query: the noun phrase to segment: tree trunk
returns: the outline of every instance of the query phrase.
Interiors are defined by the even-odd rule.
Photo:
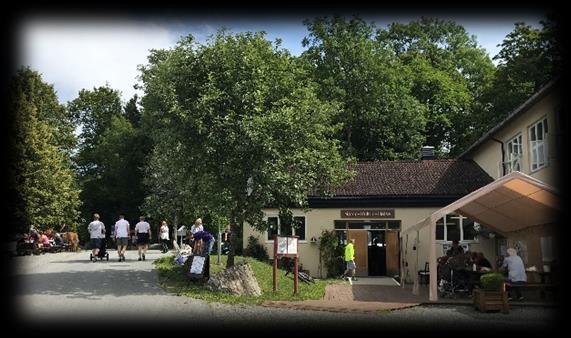
[[[230,218],[230,250],[228,254],[226,269],[234,266],[235,249],[236,241],[236,236],[238,229],[238,227],[236,217],[234,213],[233,212]]]

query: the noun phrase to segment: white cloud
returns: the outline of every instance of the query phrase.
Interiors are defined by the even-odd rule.
[[[63,22],[42,20],[28,22],[22,26],[20,33],[22,64],[28,65],[42,74],[44,81],[53,84],[62,103],[75,99],[80,89],[91,89],[108,83],[112,88],[121,91],[123,100],[127,100],[137,92],[133,87],[139,74],[136,66],[146,63],[149,49],[172,48],[179,37],[164,27],[151,23],[123,21],[119,23],[111,21],[67,21]]]

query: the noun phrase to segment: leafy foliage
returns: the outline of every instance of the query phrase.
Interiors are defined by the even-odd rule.
[[[558,28],[555,22],[548,20],[542,22],[543,28],[534,28],[522,22],[515,23],[514,30],[507,35],[501,45],[501,51],[493,58],[499,62],[493,84],[487,93],[487,99],[492,107],[481,128],[482,133],[501,121],[512,111],[542,87],[546,82],[562,73],[562,45],[557,41]]]
[[[483,275],[480,278],[481,285],[484,290],[493,291],[500,291],[502,288],[504,281],[504,276],[500,273],[487,273]]]
[[[144,109],[144,120],[153,121],[154,132],[150,133],[158,149],[175,149],[182,161],[169,163],[159,160],[161,154],[154,150],[152,162],[158,172],[174,172],[172,186],[163,186],[162,192],[170,188],[180,203],[190,203],[196,208],[227,217],[231,223],[232,244],[245,221],[263,230],[262,207],[273,204],[288,207],[292,205],[303,206],[306,202],[306,193],[313,188],[320,188],[325,191],[347,178],[346,163],[338,152],[339,145],[331,137],[337,126],[331,123],[329,118],[336,107],[317,98],[314,85],[290,55],[265,39],[263,33],[250,33],[231,35],[221,31],[204,45],[196,45],[192,36],[184,37],[172,51],[154,51],[149,58],[149,65],[141,68],[145,92],[142,102]],[[227,264],[233,265],[233,250]],[[172,165],[169,170],[160,166]]]
[[[335,230],[323,230],[319,239],[320,265],[320,273],[325,267],[326,277],[336,277],[339,273],[339,259],[343,254],[343,247],[339,245],[339,241]]]
[[[483,100],[483,96],[493,79],[494,67],[488,55],[477,43],[474,36],[470,37],[463,27],[454,22],[424,17],[406,24],[392,22],[387,30],[378,30],[377,41],[383,46],[390,48],[407,68],[412,76],[413,87],[412,95],[425,106],[427,113],[426,117],[427,123],[424,132],[427,144],[435,146],[437,153],[442,156],[456,155],[474,140],[478,121],[486,112],[487,106]]]
[[[27,68],[21,68],[11,81],[11,98],[10,107],[15,117],[13,140],[13,152],[10,158],[10,176],[13,180],[10,185],[17,193],[13,203],[13,210],[19,223],[13,230],[26,232],[33,223],[37,229],[58,228],[64,221],[73,229],[77,226],[78,216],[78,209],[80,205],[79,192],[74,175],[70,168],[69,147],[73,142],[74,138],[67,120],[57,121],[65,116],[65,110],[57,101],[53,87],[44,83],[38,73]]]
[[[265,245],[260,244],[258,238],[253,236],[249,236],[247,246],[244,250],[244,256],[252,257],[262,262],[268,262],[269,258]]]
[[[134,222],[140,214],[139,208],[143,203],[146,194],[143,183],[143,167],[151,145],[150,140],[141,128],[137,128],[141,114],[136,105],[136,96],[122,109],[119,92],[106,86],[87,90],[82,90],[77,98],[69,103],[69,109],[82,125],[82,131],[80,137],[82,141],[75,159],[82,189],[81,197],[84,202],[82,213],[84,223],[88,223],[93,213],[97,212],[111,234],[111,226],[122,212],[129,221]],[[81,228],[82,238],[88,238],[86,226]],[[152,225],[156,225],[150,219]]]
[[[381,46],[373,40],[374,25],[370,25],[358,18],[347,20],[341,17],[319,18],[305,22],[310,34],[303,41],[303,45],[309,49],[302,54],[300,61],[318,85],[319,99],[340,104],[338,109],[331,115],[332,121],[343,126],[336,136],[343,144],[345,154],[354,156],[359,160],[385,160],[415,158],[425,138],[422,132],[425,125],[425,109],[412,94],[411,74],[389,49]]]

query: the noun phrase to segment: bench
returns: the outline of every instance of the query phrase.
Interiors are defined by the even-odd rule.
[[[545,297],[545,293],[547,290],[551,291],[555,291],[556,286],[555,284],[541,283],[531,283],[519,284],[505,283],[504,285],[506,290],[510,288],[528,289],[533,290],[539,290],[540,292],[540,296],[543,300]]]

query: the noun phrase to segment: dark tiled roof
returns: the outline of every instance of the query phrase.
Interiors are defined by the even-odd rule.
[[[340,187],[333,191],[333,196],[337,198],[348,197],[392,197],[396,198],[430,196],[463,196],[493,181],[491,177],[473,161],[469,160],[416,160],[414,161],[379,161],[358,163],[351,168],[357,172],[355,177]],[[310,198],[319,197],[314,194],[310,194]]]

